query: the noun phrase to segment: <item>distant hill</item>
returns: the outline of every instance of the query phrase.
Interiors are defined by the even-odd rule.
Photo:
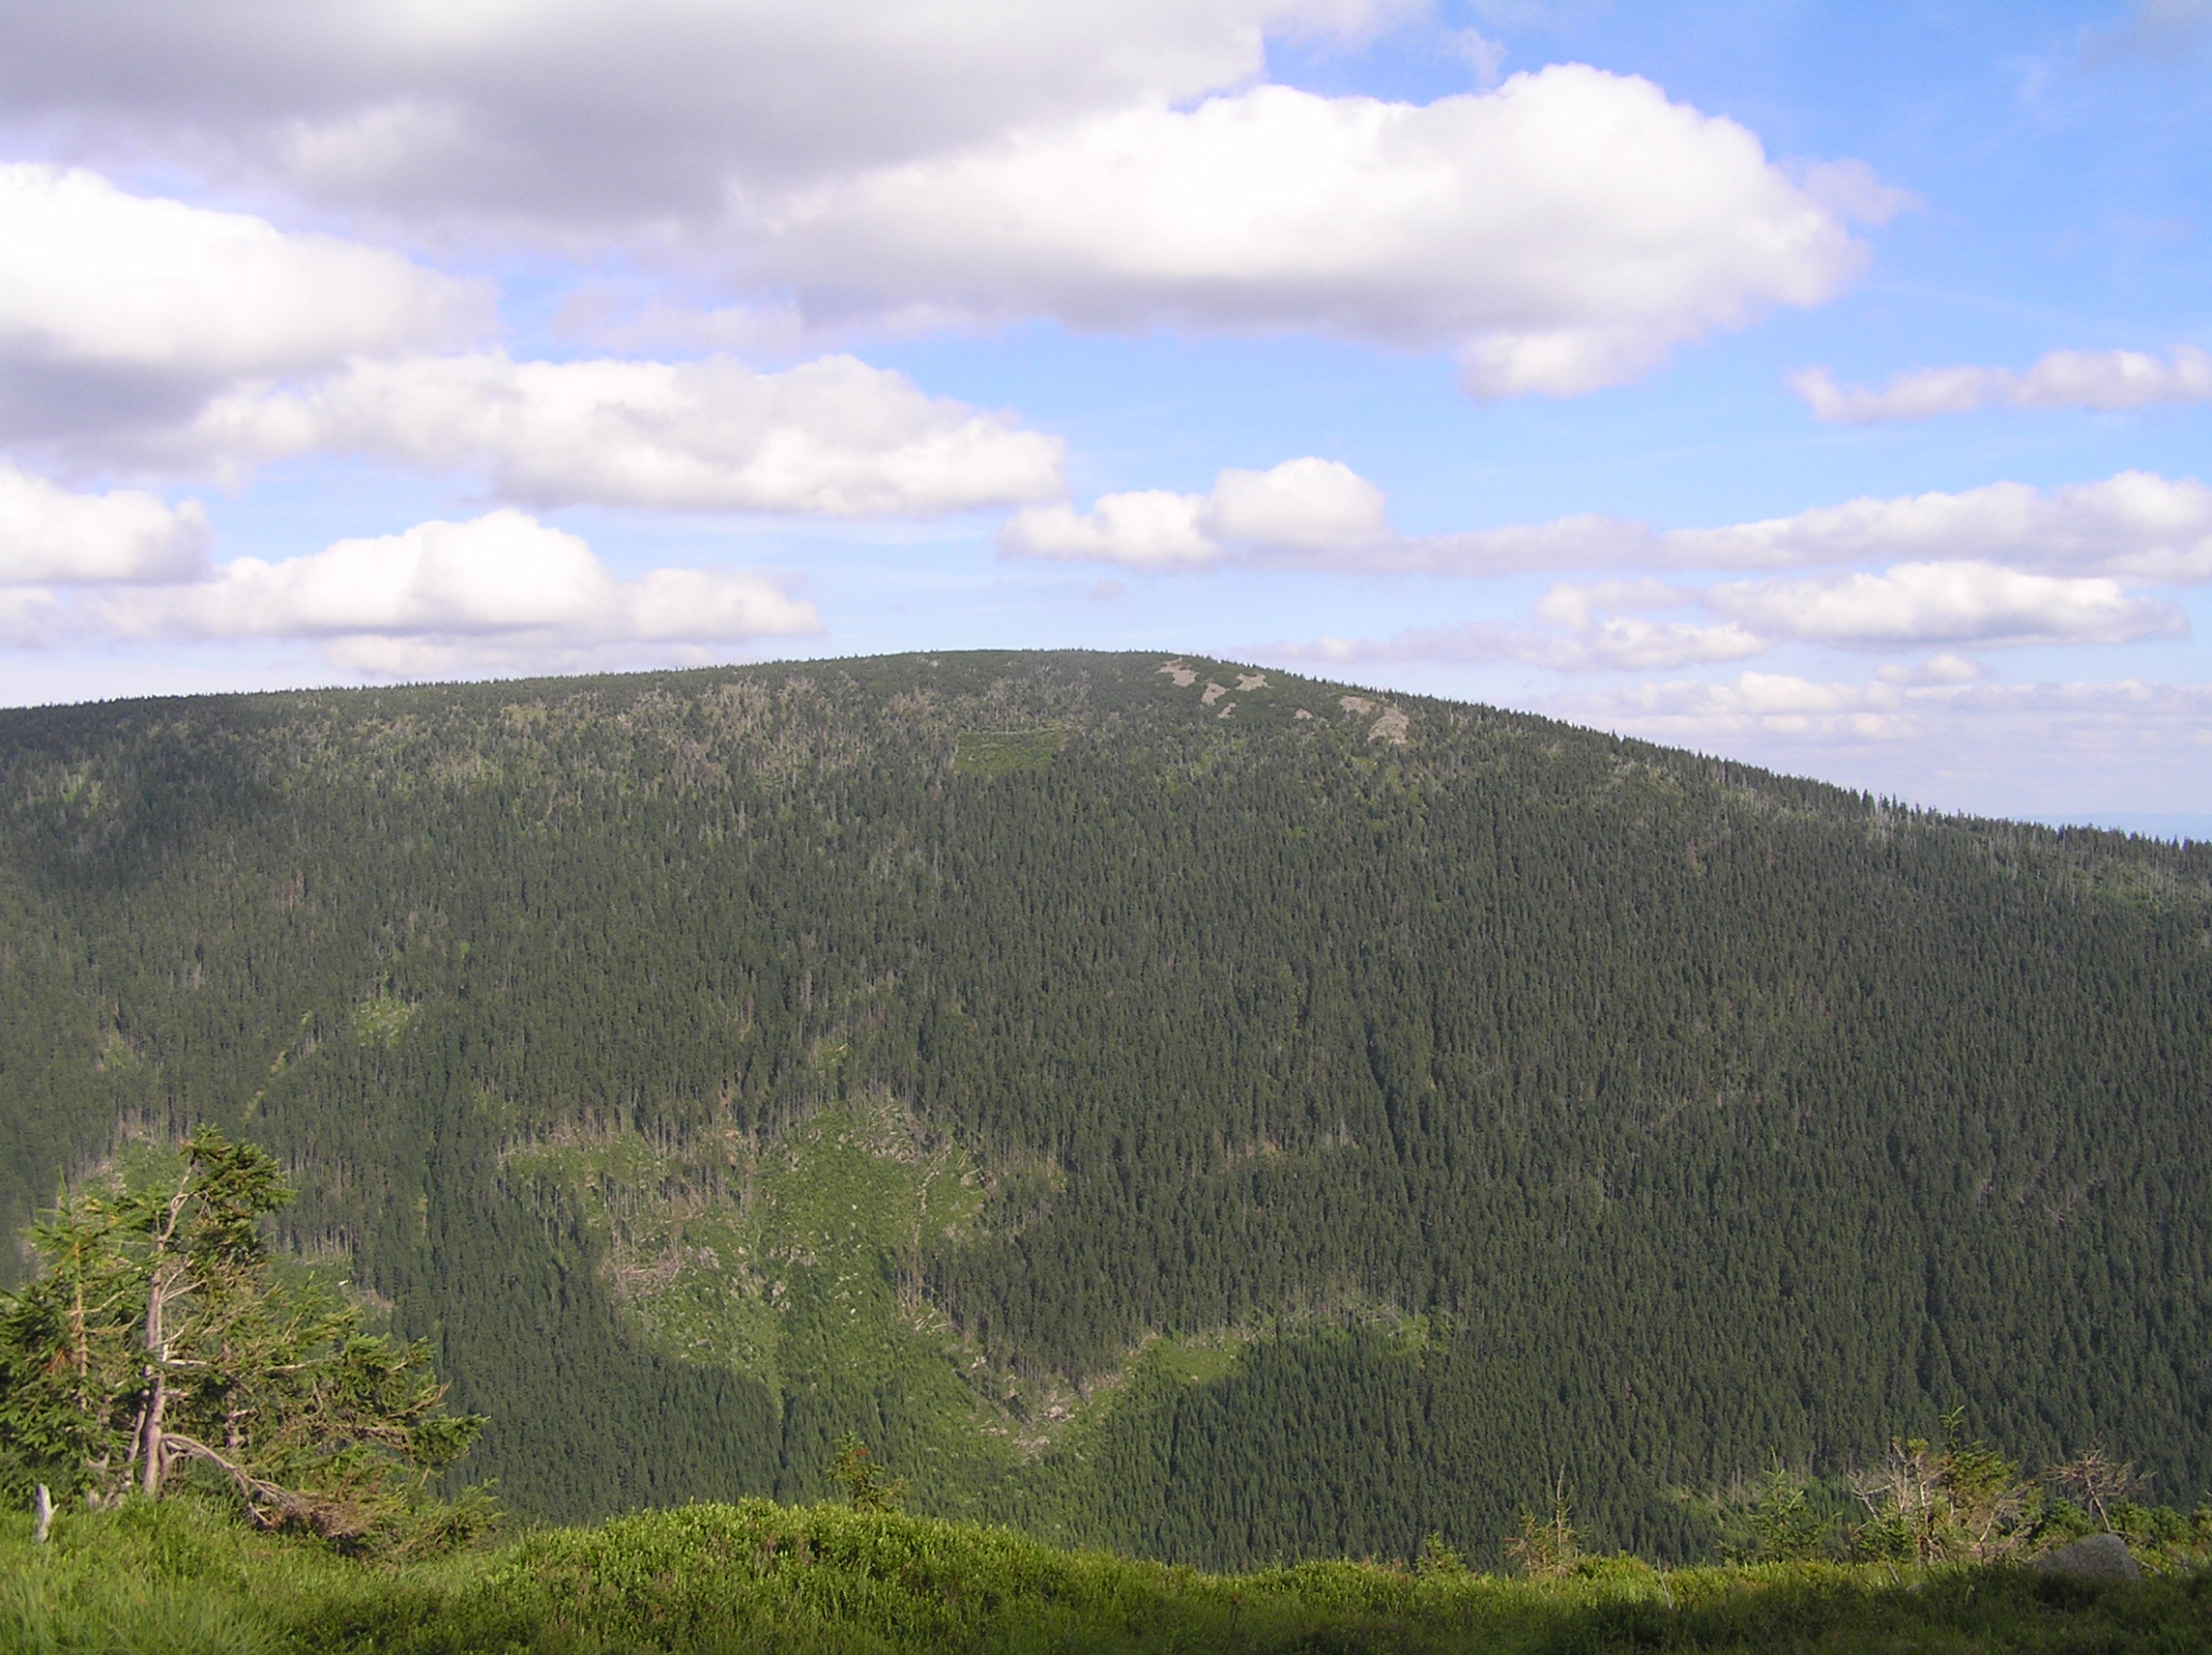
[[[2034,1459],[2103,1438],[2182,1505],[2212,1482],[2212,848],[1913,813],[1843,790],[1479,707],[1353,689],[1188,655],[958,653],[528,682],[160,700],[0,713],[0,1215],[12,1226],[128,1136],[209,1119],[280,1153],[304,1189],[282,1240],[434,1342],[459,1406],[494,1416],[474,1465],[521,1508],[566,1519],[683,1498],[817,1495],[836,1437],[857,1428],[924,1511],[1009,1519],[1048,1536],[1222,1566],[1308,1553],[1409,1555],[1432,1530],[1481,1557],[1562,1468],[1597,1542],[1679,1556],[1703,1535],[1674,1492],[1786,1460],[1832,1469],[1963,1405],[1970,1429]]]

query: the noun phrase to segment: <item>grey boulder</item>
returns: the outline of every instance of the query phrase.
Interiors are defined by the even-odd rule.
[[[2107,1581],[2135,1581],[2140,1578],[2139,1568],[2120,1535],[2108,1532],[2090,1535],[2074,1541],[2033,1560],[2032,1566],[2038,1570],[2083,1579]]]

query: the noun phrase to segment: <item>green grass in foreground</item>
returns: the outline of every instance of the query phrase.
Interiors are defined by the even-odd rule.
[[[831,1506],[704,1505],[523,1536],[493,1550],[400,1567],[348,1561],[314,1543],[249,1534],[208,1506],[173,1502],[59,1518],[51,1545],[33,1548],[27,1519],[0,1518],[0,1650],[179,1655],[270,1652],[654,1651],[1467,1651],[1571,1655],[1610,1651],[2030,1652],[2199,1651],[2212,1648],[2212,1574],[2107,1586],[2009,1570],[1774,1565],[1657,1572],[1630,1559],[1594,1563],[1580,1577],[1540,1582],[1329,1561],[1233,1577],[1050,1548],[1004,1530]]]

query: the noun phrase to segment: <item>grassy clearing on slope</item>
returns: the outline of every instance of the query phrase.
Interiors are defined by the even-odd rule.
[[[975,1222],[983,1199],[973,1164],[951,1145],[932,1138],[887,1093],[864,1090],[762,1139],[728,1131],[672,1150],[632,1132],[566,1132],[509,1151],[509,1176],[529,1182],[541,1208],[575,1203],[617,1299],[649,1345],[687,1361],[722,1365],[761,1381],[783,1408],[796,1461],[805,1468],[783,1493],[812,1495],[839,1433],[859,1423],[892,1470],[914,1475],[937,1508],[975,1517],[979,1499],[1016,1466],[1012,1421],[998,1398],[964,1376],[973,1359],[922,1290],[925,1248]]]
[[[27,1519],[0,1518],[0,1651],[101,1655],[382,1651],[404,1655],[494,1651],[592,1655],[614,1651],[1324,1651],[1427,1652],[1786,1651],[2057,1655],[2064,1652],[2196,1651],[2212,1645],[2212,1577],[2107,1585],[1987,1568],[1912,1572],[1862,1566],[1783,1565],[1658,1573],[1634,1560],[1605,1560],[1567,1580],[1533,1582],[1332,1561],[1232,1577],[1049,1548],[1007,1531],[839,1507],[698,1506],[524,1536],[494,1551],[398,1568],[347,1561],[309,1542],[252,1535],[209,1507],[179,1501],[97,1515],[63,1514],[50,1546],[32,1547]]]

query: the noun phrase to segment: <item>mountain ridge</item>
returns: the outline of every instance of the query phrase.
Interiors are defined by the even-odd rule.
[[[284,1234],[434,1340],[460,1405],[494,1414],[481,1459],[525,1508],[566,1517],[694,1496],[813,1495],[837,1433],[858,1427],[931,1510],[1013,1519],[1051,1536],[1208,1562],[1409,1548],[1434,1528],[1479,1552],[1567,1466],[1612,1542],[1682,1555],[1695,1524],[1670,1494],[1783,1457],[1834,1467],[1962,1403],[1993,1437],[2053,1456],[2102,1432],[2178,1492],[2207,1483],[2207,1062],[2212,851],[1957,817],[1539,719],[1186,655],[971,652],[567,680],[116,703],[0,713],[4,1160],[12,1222],[131,1122],[159,1133],[206,1118],[268,1143],[304,1187]],[[951,1210],[898,1206],[901,1176],[940,1155]],[[871,1232],[836,1242],[826,1204],[866,1202]]]

